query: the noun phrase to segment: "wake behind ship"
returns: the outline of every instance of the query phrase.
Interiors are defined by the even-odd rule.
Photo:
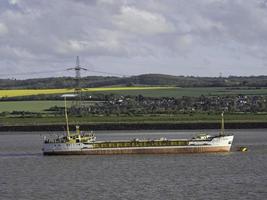
[[[229,152],[233,141],[234,137],[233,135],[226,135],[224,132],[224,123],[223,112],[222,115],[221,132],[217,135],[213,136],[206,134],[201,134],[191,139],[173,139],[161,138],[157,140],[141,140],[137,139],[127,140],[105,141],[96,141],[95,135],[91,133],[83,133],[79,130],[79,126],[76,126],[76,133],[70,133],[68,125],[68,120],[66,104],[66,96],[65,99],[65,111],[66,123],[67,129],[66,134],[56,138],[44,138],[43,149],[43,155],[96,155],[119,154],[165,154],[188,153],[222,152]]]

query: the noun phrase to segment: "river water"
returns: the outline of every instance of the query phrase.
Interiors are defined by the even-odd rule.
[[[260,130],[230,130],[235,136],[232,152],[228,153],[193,154],[161,155],[138,155],[64,156],[43,156],[41,152],[42,140],[41,135],[45,133],[20,133],[14,132],[0,133],[0,199],[29,200],[34,199],[87,199],[91,200],[98,199],[104,200],[133,199],[215,199],[267,199],[267,130]],[[198,131],[122,131],[116,132],[110,131],[108,132],[96,132],[97,139],[101,140],[141,138],[158,138],[162,137],[173,138],[190,138]],[[241,153],[234,150],[239,146],[247,146],[250,151]],[[214,130],[209,132],[211,134],[215,134]]]

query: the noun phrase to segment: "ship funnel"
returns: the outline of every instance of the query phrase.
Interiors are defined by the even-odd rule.
[[[79,134],[80,134],[80,126],[78,125],[76,125],[76,133]]]

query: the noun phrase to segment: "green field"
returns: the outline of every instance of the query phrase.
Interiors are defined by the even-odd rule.
[[[267,95],[267,88],[258,88],[260,89],[252,88],[248,88],[234,89],[221,87],[217,87],[187,88],[173,87],[175,88],[171,88],[148,90],[126,90],[122,91],[118,90],[110,91],[102,91],[101,94],[108,94],[127,95],[131,95],[135,96],[140,94],[147,97],[183,97],[181,96],[197,97],[202,95],[209,96],[213,96],[234,95]],[[101,92],[95,92],[96,94]]]
[[[3,101],[1,102],[0,100],[0,113],[3,112],[21,111],[36,112],[40,113],[44,113],[46,112],[45,110],[55,106],[60,107],[64,107],[64,101],[59,101],[53,100],[55,101],[48,100],[44,100],[46,101]],[[69,107],[76,102],[70,101],[68,101],[67,103],[67,107]],[[94,101],[83,101],[83,103],[89,104],[93,104],[96,102]]]
[[[202,88],[190,88],[168,87],[163,88],[161,87],[138,87],[138,89],[135,87],[129,89],[125,87],[123,88],[114,88],[107,90],[103,88],[99,88],[95,91],[91,90],[92,91],[85,90],[85,92],[93,95],[102,94],[108,94],[127,95],[131,95],[135,96],[140,94],[147,97],[174,97],[178,98],[184,96],[196,97],[201,95],[210,96],[240,95],[267,95],[267,88],[258,88],[260,89],[252,88],[247,88],[235,89],[219,87],[219,88],[210,87]],[[44,112],[44,110],[54,106],[60,107],[64,106],[63,99],[60,101],[50,101],[46,100],[34,101],[0,101],[0,112],[24,111],[35,112]],[[15,95],[17,90],[9,90],[9,94]],[[27,92],[23,93],[21,90],[19,94],[28,94]],[[70,106],[72,102],[69,100],[68,105]]]
[[[230,95],[267,95],[267,88],[236,88],[214,87],[202,87],[196,88],[198,87],[191,88],[169,87],[112,87],[110,88],[87,88],[83,90],[84,93],[95,94],[101,93],[102,94],[106,94],[129,95],[135,95],[135,96],[140,94],[144,96],[151,97],[179,97],[186,96],[195,97],[203,95],[207,96]],[[64,89],[56,89],[34,90],[0,90],[0,97],[11,97],[32,95],[47,94],[51,94],[72,93],[74,90]]]
[[[156,115],[158,116],[153,115],[135,116],[103,116],[81,117],[69,117],[70,124],[90,124],[113,123],[141,123],[139,124],[148,123],[188,123],[215,122],[219,124],[221,119],[219,114],[195,113],[197,114],[188,114],[166,115]],[[15,125],[45,125],[60,124],[65,125],[65,118],[61,116],[57,117],[30,117],[26,118],[18,117],[0,117],[0,125],[6,125],[10,126]],[[267,122],[267,113],[261,114],[254,114],[250,113],[244,114],[239,114],[225,114],[225,119],[226,127],[228,122],[238,122],[242,123],[251,122]]]
[[[62,101],[10,101],[8,102],[0,102],[0,112],[6,112],[19,111],[38,112],[44,112],[44,110],[54,106],[62,107],[64,106],[64,102]],[[72,104],[70,103],[72,102],[68,102],[68,105]]]

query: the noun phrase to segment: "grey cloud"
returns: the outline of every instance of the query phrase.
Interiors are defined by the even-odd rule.
[[[250,75],[254,66],[248,67],[243,58],[249,58],[249,63],[255,63],[259,67],[265,66],[266,61],[267,23],[266,0],[249,1],[245,0],[152,0],[143,1],[125,0],[62,0],[56,1],[50,0],[42,1],[26,0],[11,4],[8,0],[0,1],[0,55],[3,60],[0,64],[0,69],[6,69],[6,64],[12,62],[17,71],[29,71],[33,69],[51,68],[60,63],[59,69],[73,64],[72,59],[77,55],[84,57],[86,62],[92,62],[97,70],[97,66],[109,65],[108,70],[115,71],[119,69],[118,73],[136,74],[145,72],[196,75],[217,75],[207,65],[216,67],[221,71],[225,70],[228,75],[240,73]],[[260,71],[267,74],[267,69]],[[215,59],[208,59],[212,55]],[[232,66],[233,70],[228,70]],[[161,66],[166,63],[165,67]]]

